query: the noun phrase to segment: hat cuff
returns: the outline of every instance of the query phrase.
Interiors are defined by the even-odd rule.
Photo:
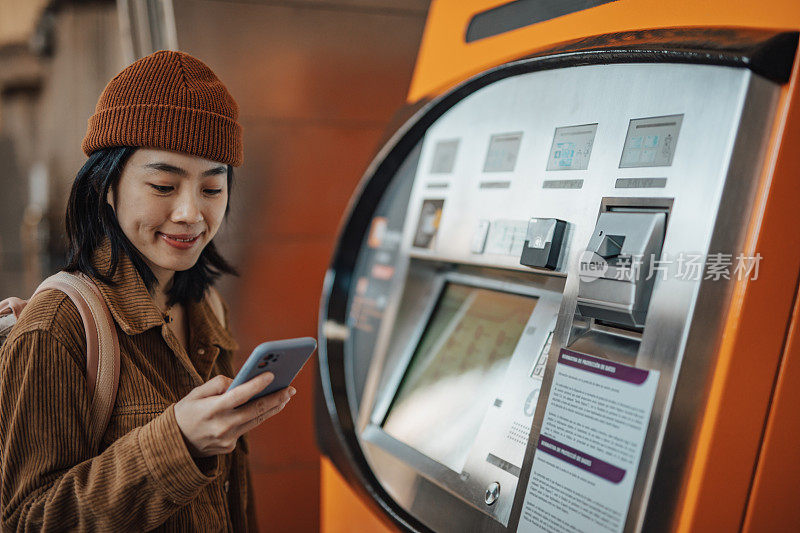
[[[237,122],[225,116],[199,109],[164,105],[132,105],[104,109],[89,118],[87,134],[82,143],[82,149],[88,155],[101,148],[117,146],[133,146],[158,148],[186,153],[238,167],[243,163],[242,128]]]

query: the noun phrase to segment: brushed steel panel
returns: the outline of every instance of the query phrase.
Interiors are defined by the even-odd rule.
[[[590,335],[576,336],[590,326],[576,316],[579,256],[588,243],[605,198],[630,198],[630,204],[671,203],[662,257],[674,258],[683,253],[707,253],[714,243],[735,254],[741,227],[727,215],[724,229],[717,226],[719,213],[745,212],[760,159],[777,87],[745,70],[724,67],[689,65],[628,64],[576,67],[521,75],[494,83],[465,98],[433,124],[424,138],[407,212],[395,280],[386,293],[387,303],[361,402],[358,425],[366,458],[387,492],[422,521],[440,531],[499,531],[516,527],[534,451],[529,445],[512,510],[482,505],[486,478],[474,463],[467,478],[382,438],[375,423],[391,400],[430,301],[421,295],[431,295],[449,270],[491,280],[502,278],[534,290],[547,288],[563,294],[540,398],[547,398],[558,351],[575,338],[583,338],[583,346],[609,350],[598,355],[662,373],[626,525],[626,531],[640,530],[650,499],[659,496],[651,492],[688,335],[714,334],[721,318],[694,315],[700,290],[710,290],[719,309],[724,303],[726,282],[677,279],[677,265],[667,265],[666,278],[656,280],[642,337],[596,327]],[[519,265],[517,256],[510,253],[472,253],[472,231],[486,221],[526,221],[531,217],[555,217],[569,222],[561,272],[538,271]],[[619,162],[630,119],[683,114],[683,122],[671,167],[619,169]],[[587,170],[545,171],[555,128],[595,123],[599,124]],[[508,188],[483,188],[485,155],[492,135],[523,132],[514,171],[491,173],[490,179],[509,181]],[[412,246],[424,200],[445,199],[438,231],[430,250]],[[436,143],[459,138],[459,146],[451,174],[430,171]],[[658,178],[663,188],[614,188],[618,178]],[[580,189],[549,189],[543,185],[550,179],[583,180]],[[713,360],[707,352],[690,366],[700,376],[708,372]],[[703,388],[703,380],[682,386],[681,405]],[[532,423],[531,442],[536,440],[545,408],[540,400]],[[492,450],[494,435],[480,434],[474,450]],[[675,490],[674,480],[659,484],[661,491]],[[685,441],[673,451],[686,454]]]

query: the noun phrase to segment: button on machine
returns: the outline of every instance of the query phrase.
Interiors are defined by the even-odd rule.
[[[500,484],[497,482],[492,482],[487,488],[485,492],[485,501],[487,505],[492,505],[496,502],[499,497],[500,491]]]
[[[473,234],[471,245],[471,252],[475,254],[482,254],[484,251],[490,226],[490,220],[480,220]]]

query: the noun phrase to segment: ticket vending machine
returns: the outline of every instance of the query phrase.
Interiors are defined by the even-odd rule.
[[[556,45],[492,64],[423,104],[378,153],[354,197],[327,276],[321,305],[317,427],[321,448],[338,475],[389,529],[416,531],[637,531],[737,529],[796,524],[797,512],[785,491],[795,481],[791,441],[799,435],[794,384],[799,383],[795,305],[800,258],[798,231],[787,226],[798,199],[798,104],[797,32],[771,29],[694,27],[615,32]],[[472,5],[463,39],[477,41],[505,28],[496,1],[487,10]],[[322,518],[326,531],[357,530],[345,507]],[[442,20],[431,20],[425,38],[430,47],[432,32]]]

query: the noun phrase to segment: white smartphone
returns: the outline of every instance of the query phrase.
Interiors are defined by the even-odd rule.
[[[255,348],[232,382],[228,389],[230,390],[265,372],[272,372],[276,378],[264,389],[252,397],[249,401],[278,391],[288,387],[316,349],[317,344],[315,339],[308,337],[299,338],[265,342]]]

